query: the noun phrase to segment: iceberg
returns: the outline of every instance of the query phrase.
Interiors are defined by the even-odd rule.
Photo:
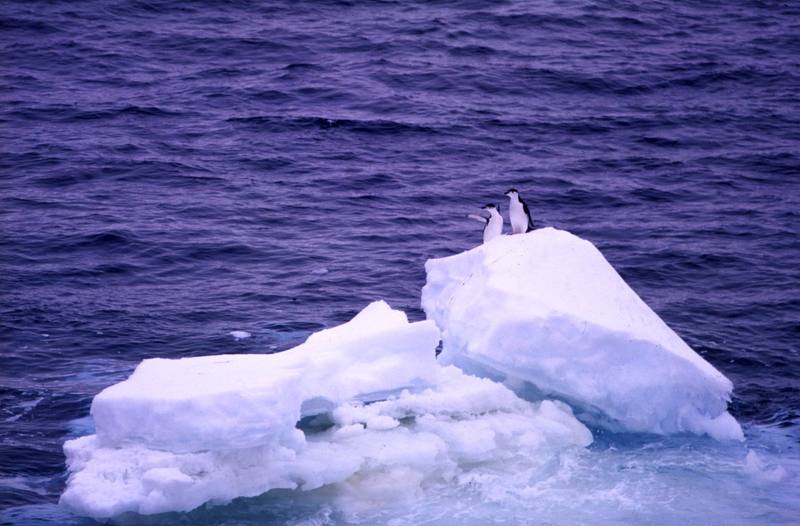
[[[504,383],[529,400],[545,396],[558,397],[584,413],[581,418],[613,430],[662,434],[684,433],[705,434],[720,440],[743,440],[741,427],[727,411],[733,384],[709,363],[699,356],[638,297],[593,244],[568,232],[552,228],[544,228],[525,234],[501,237],[461,254],[426,261],[427,280],[422,292],[422,306],[428,318],[441,328],[443,344],[440,361]]]
[[[626,432],[707,435],[720,440],[743,439],[741,427],[727,411],[733,384],[697,354],[638,297],[592,244],[564,231],[548,228],[524,234],[500,237],[462,254],[427,261],[422,303],[428,319],[414,323],[382,301],[373,302],[345,324],[312,334],[303,344],[280,353],[265,355],[226,355],[142,361],[129,378],[98,393],[91,406],[96,432],[64,443],[69,478],[60,502],[78,514],[103,519],[129,512],[144,514],[192,510],[208,503],[225,503],[239,497],[253,497],[278,489],[322,492],[346,513],[362,514],[400,502],[417,502],[421,493],[480,490],[481,500],[501,499],[517,490],[533,495],[575,469],[593,437],[584,422]],[[757,456],[747,459],[754,472],[761,468]],[[442,352],[437,361],[434,350],[441,340]],[[776,470],[769,480],[785,476]]]
[[[469,482],[472,469],[498,460],[540,465],[567,449],[583,449],[593,441],[590,431],[574,417],[570,408],[561,401],[525,401],[503,385],[436,363],[434,350],[441,336],[433,321],[409,323],[404,313],[391,309],[385,302],[374,302],[345,324],[315,333],[298,347],[272,355],[221,355],[173,360],[153,359],[143,361],[127,380],[107,388],[95,397],[91,410],[97,433],[65,442],[64,448],[70,475],[60,502],[82,515],[106,519],[129,511],[142,514],[192,510],[208,502],[226,502],[238,497],[253,497],[274,489],[312,490],[330,486],[341,508],[354,511],[417,495],[427,484]]]

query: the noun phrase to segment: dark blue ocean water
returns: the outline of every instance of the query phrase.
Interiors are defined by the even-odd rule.
[[[690,345],[734,381],[733,412],[747,429],[771,429],[790,436],[796,458],[800,413],[800,4],[790,1],[488,1],[423,2],[78,2],[3,2],[0,6],[0,147],[2,238],[0,248],[0,509],[14,509],[17,520],[46,521],[65,484],[62,441],[79,434],[94,394],[127,376],[142,358],[276,351],[298,343],[311,331],[345,321],[372,300],[382,298],[419,320],[425,259],[468,249],[481,241],[480,225],[463,217],[489,201],[505,206],[504,190],[514,185],[532,206],[536,224],[563,227],[594,242],[629,283]],[[228,333],[238,328],[254,336],[237,342]]]

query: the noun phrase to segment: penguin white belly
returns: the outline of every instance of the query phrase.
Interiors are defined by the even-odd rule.
[[[513,234],[525,233],[528,229],[529,220],[522,203],[518,200],[512,199],[509,205],[509,217]]]
[[[502,234],[503,222],[502,218],[499,214],[493,213],[491,216],[484,229],[483,235],[483,239],[484,243],[485,243],[501,235]]]

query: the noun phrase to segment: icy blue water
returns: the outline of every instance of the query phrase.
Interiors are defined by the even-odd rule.
[[[2,191],[0,405],[0,523],[90,524],[55,505],[66,481],[61,443],[92,429],[85,419],[93,394],[126,376],[144,357],[278,351],[297,343],[313,330],[347,320],[372,299],[383,298],[418,320],[425,259],[464,250],[480,242],[480,226],[462,217],[488,202],[506,203],[501,192],[514,185],[531,204],[537,224],[563,227],[595,242],[633,288],[696,350],[735,382],[732,410],[749,436],[745,445],[720,445],[704,439],[596,435],[596,444],[583,455],[563,459],[544,474],[511,469],[494,496],[452,487],[433,488],[418,501],[357,518],[367,523],[656,524],[791,524],[800,518],[800,352],[800,7],[789,1],[607,1],[465,2],[239,2],[218,6],[214,2],[7,2],[0,3]],[[198,511],[122,522],[154,524],[327,524],[346,520],[323,490],[309,495],[277,494]],[[231,330],[248,330],[254,337],[234,340]]]

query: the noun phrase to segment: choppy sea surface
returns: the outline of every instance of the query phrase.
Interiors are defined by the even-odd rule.
[[[93,524],[56,504],[67,480],[61,443],[91,431],[88,408],[95,393],[125,378],[143,358],[280,351],[301,342],[310,332],[345,321],[371,301],[382,298],[419,320],[425,259],[460,252],[481,242],[480,225],[464,217],[490,201],[506,206],[502,193],[513,185],[531,205],[536,224],[562,227],[594,242],[635,290],[695,349],[736,384],[731,410],[746,430],[746,444],[718,444],[703,438],[612,436],[595,430],[595,444],[582,455],[560,460],[538,484],[499,483],[494,496],[448,487],[420,496],[418,501],[345,518],[322,490],[307,494],[279,492],[182,514],[121,518],[122,524],[334,524],[349,521],[376,524],[798,524],[800,509],[800,5],[790,1],[464,1],[174,2],[150,1],[0,2],[0,266],[0,524]],[[233,330],[248,331],[253,337],[235,340]]]

